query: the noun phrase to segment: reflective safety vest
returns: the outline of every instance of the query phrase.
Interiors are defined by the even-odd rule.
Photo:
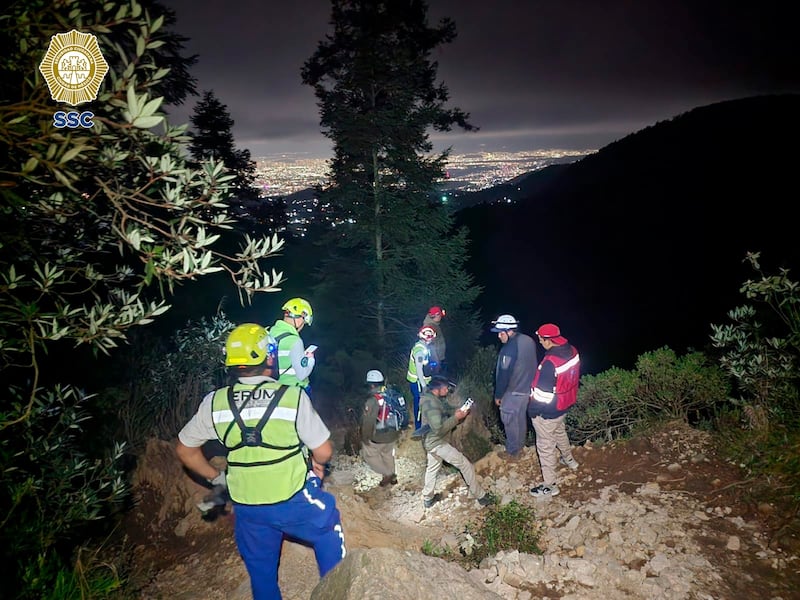
[[[576,403],[580,377],[580,358],[577,350],[573,347],[571,357],[563,357],[548,353],[544,357],[537,370],[532,385],[532,394],[535,401],[545,404],[552,405],[553,399],[557,400],[554,408],[558,411],[564,411]],[[541,372],[542,366],[547,360],[555,367],[555,380],[552,390],[543,390],[538,387],[538,383]]]
[[[412,383],[418,382],[421,376],[425,385],[429,383],[431,379],[431,376],[425,376],[424,373],[417,373],[417,369],[416,356],[422,352],[424,356],[423,364],[428,365],[430,358],[430,354],[427,345],[420,340],[419,339],[411,349],[407,374],[407,380]]]
[[[302,442],[297,435],[296,424],[301,388],[285,386],[273,381],[256,384],[237,384],[216,390],[212,400],[212,419],[219,439],[229,451],[228,458],[227,483],[230,496],[234,502],[251,505],[274,504],[289,499],[305,485],[308,468]]]
[[[278,320],[270,329],[269,333],[276,341],[278,345],[277,353],[278,357],[277,365],[278,371],[278,381],[283,384],[293,386],[307,387],[309,383],[308,377],[301,381],[298,378],[290,357],[290,351],[300,338],[301,339],[296,329],[291,325],[282,320]]]

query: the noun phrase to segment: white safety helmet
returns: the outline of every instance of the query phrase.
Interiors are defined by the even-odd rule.
[[[436,330],[432,327],[428,325],[423,325],[420,329],[418,333],[418,337],[426,342],[431,342],[437,335]]]
[[[510,330],[518,329],[519,323],[516,318],[509,314],[502,314],[497,319],[492,321],[493,326],[490,331],[497,333],[500,332],[506,332]]]
[[[366,383],[383,383],[384,377],[381,371],[373,369],[367,372],[366,377]]]

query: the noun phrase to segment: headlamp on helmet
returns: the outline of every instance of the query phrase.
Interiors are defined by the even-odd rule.
[[[281,307],[289,317],[296,318],[302,318],[307,325],[311,326],[313,319],[313,311],[311,305],[307,300],[298,297],[289,300]]]
[[[238,326],[231,331],[226,340],[224,351],[226,367],[249,366],[262,365],[269,355],[277,353],[277,344],[264,327],[254,323],[247,323]]]

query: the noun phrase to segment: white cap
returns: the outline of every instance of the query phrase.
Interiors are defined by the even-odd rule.
[[[366,375],[366,383],[381,383],[384,381],[384,377],[380,370],[369,370]]]
[[[493,326],[491,329],[492,332],[498,332],[507,331],[515,329],[520,325],[516,318],[509,314],[501,314],[496,320],[492,321]]]

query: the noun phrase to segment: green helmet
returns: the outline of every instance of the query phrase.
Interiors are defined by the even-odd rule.
[[[264,327],[253,323],[247,323],[238,326],[231,331],[227,338],[225,345],[225,367],[240,366],[253,366],[262,364],[270,354],[274,354],[277,348],[277,344]]]
[[[297,297],[299,298],[292,298],[285,303],[282,308],[288,316],[298,318],[303,318],[307,325],[311,326],[313,319],[313,311],[311,305],[307,300]]]

